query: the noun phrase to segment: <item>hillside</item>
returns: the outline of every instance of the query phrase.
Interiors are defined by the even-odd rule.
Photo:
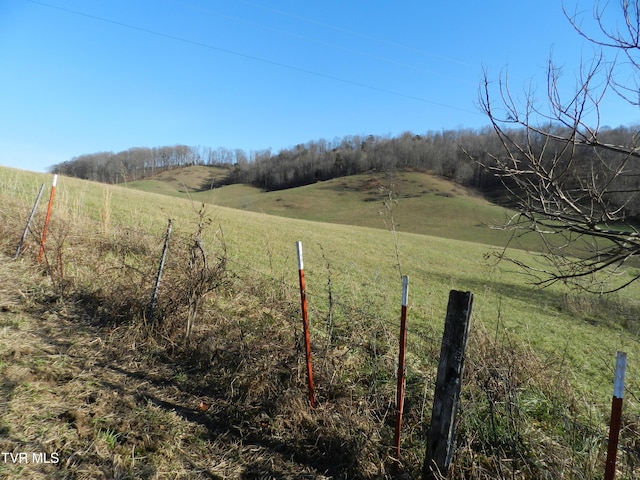
[[[175,196],[186,197],[186,194],[210,189],[220,184],[218,182],[227,176],[228,172],[227,168],[198,165],[181,167],[161,171],[144,180],[127,182],[126,186],[154,193],[158,193]]]
[[[611,394],[611,372],[616,350],[629,355],[619,478],[637,478],[640,461],[640,386],[637,381],[639,286],[635,285],[613,297],[587,297],[559,286],[536,291],[506,265],[489,263],[490,243],[407,232],[412,216],[399,219],[396,239],[387,229],[329,223],[330,218],[298,219],[221,206],[221,198],[199,215],[201,195],[220,194],[237,186],[190,194],[195,200],[61,177],[58,184],[44,264],[36,264],[37,235],[30,235],[19,262],[11,260],[40,183],[51,177],[0,168],[0,365],[4,401],[0,438],[3,451],[57,454],[55,464],[0,463],[0,475],[17,478],[392,478],[395,469],[391,451],[399,308],[399,271],[410,276],[407,399],[400,478],[416,478],[421,465],[448,291],[469,289],[475,297],[453,478],[602,478]],[[325,182],[290,191],[268,193],[266,205],[299,202],[303,217],[314,210],[301,200],[327,189],[349,206],[340,213],[344,218],[372,216],[375,202],[379,211],[384,196],[364,201],[381,187],[369,176]],[[303,241],[319,408],[310,410],[305,400],[304,361],[301,348],[295,241]],[[404,207],[416,216],[422,201],[458,201],[462,206],[481,205],[484,200],[413,174],[398,179],[398,215]],[[173,231],[155,317],[147,315],[168,219],[173,219]],[[431,203],[431,211],[446,227],[445,218],[472,218],[474,213],[457,213],[451,203]],[[40,205],[33,231],[40,232],[46,206]],[[185,324],[195,311],[195,327],[186,340]],[[246,186],[232,201],[251,195]],[[412,198],[409,190],[433,190]]]
[[[411,171],[428,172],[500,197],[506,193],[501,180],[497,177],[499,161],[506,153],[504,141],[516,151],[523,149],[533,159],[540,159],[542,163],[553,162],[553,152],[561,152],[569,145],[575,146],[572,156],[575,169],[567,177],[579,179],[582,184],[589,184],[590,170],[581,167],[597,160],[605,167],[600,175],[607,171],[618,172],[606,182],[614,194],[605,196],[608,203],[620,207],[628,218],[636,217],[640,212],[640,207],[634,195],[628,195],[628,188],[639,174],[633,168],[625,169],[626,156],[610,148],[593,148],[587,143],[574,145],[571,129],[556,125],[554,133],[544,141],[532,141],[527,128],[509,128],[503,131],[506,136],[502,138],[492,129],[471,130],[467,129],[430,131],[419,134],[404,132],[398,136],[350,135],[332,140],[320,139],[274,151],[269,149],[247,152],[237,149],[194,147],[179,145],[152,148],[138,147],[119,152],[103,152],[82,155],[52,167],[56,173],[113,184],[146,179],[162,170],[197,165],[205,165],[226,168],[224,183],[251,185],[268,191],[283,190],[368,172]],[[614,128],[605,127],[597,133],[601,145],[634,145],[638,127],[622,126]]]
[[[510,232],[487,228],[502,225],[513,213],[489,202],[478,192],[441,177],[420,172],[372,173],[347,176],[305,186],[275,191],[265,191],[249,185],[237,184],[215,187],[225,176],[225,170],[214,167],[191,166],[160,173],[147,180],[127,183],[131,188],[201,201],[215,205],[298,219],[375,228],[389,230],[393,227],[402,232],[415,233],[502,246],[509,242]],[[520,239],[516,246],[536,248],[535,239],[526,240]]]

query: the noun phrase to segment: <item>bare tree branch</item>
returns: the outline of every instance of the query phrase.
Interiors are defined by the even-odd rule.
[[[544,286],[559,282],[571,283],[595,292],[616,291],[637,280],[639,276],[622,272],[640,253],[640,236],[632,217],[640,213],[630,210],[640,190],[640,148],[638,131],[624,143],[616,143],[602,134],[601,107],[613,93],[633,105],[639,105],[640,93],[637,80],[640,73],[640,1],[620,0],[614,13],[609,4],[595,3],[593,14],[599,37],[592,35],[584,28],[583,15],[576,9],[572,14],[563,6],[564,13],[573,28],[599,50],[592,58],[580,64],[572,93],[567,96],[562,69],[550,59],[547,66],[546,96],[540,99],[532,85],[525,88],[523,99],[513,94],[507,72],[503,71],[496,82],[492,82],[485,69],[479,95],[480,107],[488,117],[502,147],[503,154],[488,154],[483,165],[501,180],[520,215],[511,219],[506,227],[537,233],[542,241],[543,251],[535,264],[526,264],[519,260],[509,259],[530,274],[537,285]],[[617,14],[618,23],[612,22],[612,13]],[[499,257],[507,258],[506,249]]]

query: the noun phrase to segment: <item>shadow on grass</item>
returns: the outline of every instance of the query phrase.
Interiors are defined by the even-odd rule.
[[[548,314],[550,310],[559,314],[570,315],[577,321],[592,325],[599,325],[607,327],[621,328],[636,336],[640,335],[640,302],[632,302],[621,298],[615,294],[596,295],[584,292],[564,292],[522,284],[518,285],[489,279],[462,277],[456,277],[456,283],[463,289],[471,291],[477,297],[488,289],[503,297],[528,304],[529,311]],[[430,275],[441,282],[446,283],[451,281],[451,276],[439,274]]]
[[[317,474],[333,477],[343,477],[350,474],[354,468],[359,446],[355,439],[319,428],[309,423],[309,428],[294,438],[287,438],[286,432],[274,430],[270,422],[273,412],[269,401],[247,405],[230,400],[221,387],[218,392],[208,391],[207,397],[212,403],[210,409],[204,412],[199,410],[194,402],[192,407],[184,406],[184,399],[193,399],[203,395],[203,388],[186,386],[171,379],[151,376],[139,371],[129,371],[119,366],[109,365],[110,369],[160,389],[153,393],[151,388],[137,393],[138,400],[154,405],[167,412],[173,412],[190,423],[200,425],[206,429],[207,435],[201,439],[211,442],[222,441],[231,446],[248,447],[251,452],[243,454],[246,469],[240,478],[283,478],[282,475],[292,475],[291,463],[314,472],[295,478],[317,478]],[[168,387],[178,392],[181,399],[161,398],[158,393]],[[121,386],[109,384],[109,388],[126,393]]]

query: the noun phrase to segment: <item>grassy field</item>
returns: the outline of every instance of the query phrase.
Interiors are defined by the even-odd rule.
[[[182,197],[226,207],[312,221],[388,229],[393,220],[399,230],[409,233],[415,233],[503,246],[509,238],[510,232],[488,229],[487,226],[501,226],[513,212],[489,203],[479,193],[442,178],[420,172],[399,172],[391,174],[373,172],[330,180],[306,186],[271,192],[266,192],[253,186],[238,184],[202,189],[203,184],[209,186],[224,175],[224,170],[202,166],[186,167],[182,172],[171,171],[163,172],[152,179],[128,183],[130,188]],[[535,247],[533,239],[522,244],[523,247]]]
[[[138,181],[131,181],[126,184],[129,187],[149,192],[182,197],[186,197],[189,193],[210,189],[215,186],[219,186],[217,182],[223,179],[228,174],[228,170],[223,168],[198,165],[188,167],[165,170],[159,172],[151,178]]]
[[[0,475],[41,478],[303,478],[392,478],[391,443],[401,273],[410,276],[409,355],[403,464],[399,476],[414,479],[420,468],[448,293],[451,289],[472,291],[475,299],[457,450],[452,478],[600,478],[603,468],[615,351],[627,351],[629,360],[620,478],[637,477],[640,458],[638,385],[638,286],[606,298],[588,297],[563,288],[533,289],[508,264],[493,264],[490,253],[503,241],[480,223],[502,213],[496,207],[448,182],[419,174],[398,175],[392,181],[393,212],[384,207],[390,187],[383,176],[355,176],[283,192],[264,193],[238,185],[192,194],[193,202],[179,197],[174,186],[156,193],[60,178],[44,266],[33,263],[38,241],[31,235],[20,262],[10,261],[39,184],[51,177],[0,168],[1,259],[0,264],[0,367],[3,394],[2,451],[56,452],[61,462],[51,465],[0,463]],[[311,413],[305,404],[303,360],[300,356],[295,243],[303,241],[320,407]],[[208,267],[219,265],[220,282],[205,291],[192,338],[184,339],[184,321],[193,305],[194,234],[200,227]],[[163,328],[152,328],[145,314],[168,219],[174,220],[173,241],[159,302]],[[213,405],[205,413],[196,408],[203,397]],[[418,225],[433,235],[410,232],[409,225]],[[204,200],[213,202],[201,217],[198,213]],[[398,228],[397,238],[387,229],[391,222]],[[42,204],[35,225],[42,225]],[[155,190],[151,182],[136,187]]]

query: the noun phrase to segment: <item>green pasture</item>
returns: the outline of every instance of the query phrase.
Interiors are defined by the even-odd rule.
[[[214,187],[223,174],[223,169],[201,166],[185,168],[182,176],[172,171],[162,173],[152,179],[129,183],[128,187],[150,192],[182,197],[231,208],[311,221],[360,226],[389,230],[393,226],[401,231],[503,246],[510,238],[510,232],[493,228],[504,225],[513,212],[490,203],[478,193],[445,179],[424,173],[412,172],[399,172],[391,174],[375,172],[339,178],[300,187],[277,191],[265,191],[253,186],[238,184]],[[517,243],[521,248],[535,248],[537,244],[534,237]],[[202,189],[202,185],[211,185],[213,180],[214,189]]]
[[[505,239],[482,223],[499,220],[504,211],[444,180],[420,174],[403,174],[391,180],[393,217],[384,206],[389,190],[384,176],[359,176],[320,183],[290,191],[264,193],[247,186],[234,185],[210,191],[191,193],[192,200],[120,186],[110,186],[63,177],[59,178],[51,229],[64,228],[64,222],[87,222],[86,236],[106,235],[117,227],[154,234],[160,245],[168,218],[173,219],[176,232],[192,233],[201,201],[211,202],[207,209],[212,222],[209,234],[222,231],[229,257],[229,269],[239,275],[255,275],[296,288],[297,276],[295,241],[303,241],[312,326],[318,332],[327,307],[329,275],[335,301],[377,314],[384,323],[399,324],[400,298],[400,272],[410,277],[409,331],[439,346],[449,289],[473,291],[475,298],[472,328],[482,328],[501,336],[528,344],[549,367],[546,376],[567,376],[579,397],[602,412],[609,407],[612,385],[612,371],[618,349],[629,353],[628,381],[629,397],[626,408],[639,411],[638,359],[640,355],[637,322],[640,287],[635,284],[613,297],[588,297],[558,285],[542,290],[533,288],[509,263],[495,264],[489,254],[500,247]],[[24,223],[41,182],[50,184],[51,176],[0,168],[0,221]],[[420,349],[425,345],[409,336],[410,369],[436,368],[420,363]],[[15,215],[1,206],[16,202],[20,205]],[[529,253],[514,250],[513,256],[524,259]],[[396,238],[389,229],[392,217],[397,229]],[[145,190],[155,184],[145,180]],[[210,236],[209,249],[216,246]],[[415,233],[419,229],[432,235]]]

